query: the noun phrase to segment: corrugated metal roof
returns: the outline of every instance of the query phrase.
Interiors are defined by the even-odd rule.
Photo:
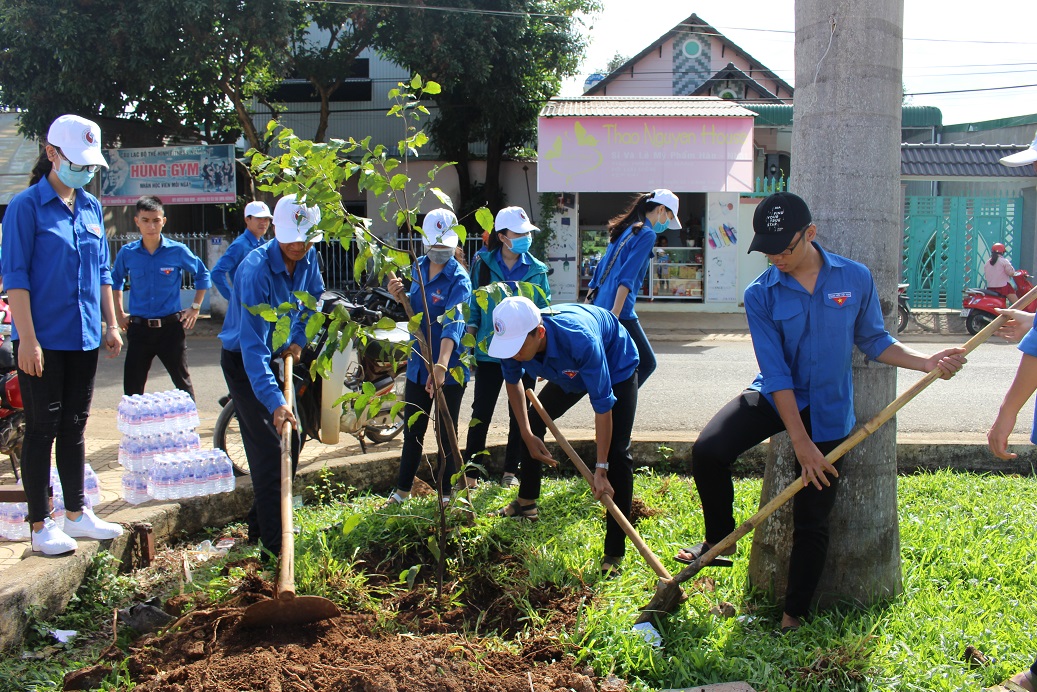
[[[1009,128],[1037,124],[1037,114],[1028,114],[1030,115],[1017,116],[991,120],[956,124],[944,126],[943,132],[968,132]]]
[[[790,126],[793,121],[793,105],[768,103],[747,103],[746,106],[758,113],[755,123],[756,127],[763,127]],[[929,106],[903,106],[902,111],[902,127],[940,127],[942,122],[942,113],[938,108]]]
[[[671,96],[649,97],[643,96],[605,97],[582,96],[551,98],[540,111],[540,117],[561,117],[565,116],[596,117],[672,117],[676,116],[691,117],[729,117],[733,116],[748,117],[755,116],[754,112],[734,102],[714,97]]]
[[[1037,176],[1033,166],[1026,166],[1011,168],[1000,164],[999,160],[1003,157],[1026,149],[1027,146],[991,144],[901,144],[901,175],[928,178],[954,178],[975,177],[998,178],[1032,178]]]

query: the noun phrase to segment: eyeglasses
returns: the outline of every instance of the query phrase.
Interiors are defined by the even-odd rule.
[[[780,253],[766,253],[772,256],[788,256],[792,255],[795,249],[802,240],[805,235],[805,228],[804,231],[800,233],[799,238]]]
[[[55,147],[59,155],[68,162],[70,171],[78,173],[83,172],[89,172],[94,173],[101,167],[98,165],[81,165],[73,163],[68,157],[64,155],[60,148]]]

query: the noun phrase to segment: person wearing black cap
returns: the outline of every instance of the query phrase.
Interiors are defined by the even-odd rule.
[[[886,331],[874,281],[866,266],[824,250],[815,240],[818,232],[805,201],[789,192],[770,195],[757,207],[753,221],[755,236],[748,250],[764,253],[772,265],[747,287],[743,299],[760,372],[750,386],[712,418],[693,445],[692,468],[705,519],[705,541],[677,553],[678,562],[691,562],[734,530],[731,466],[737,457],[758,443],[784,430],[789,433],[805,488],[794,497],[794,529],[781,631],[798,628],[808,612],[824,567],[828,545],[828,517],[835,500],[839,474],[824,456],[848,436],[855,424],[851,364],[854,345],[870,359],[891,365],[926,372],[939,368],[944,379],[951,377],[966,362],[961,348],[949,348],[928,357],[904,346]],[[731,566],[731,560],[716,559],[715,566]]]

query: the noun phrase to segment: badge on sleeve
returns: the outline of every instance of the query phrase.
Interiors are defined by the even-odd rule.
[[[102,227],[98,224],[87,224],[86,226],[88,231],[96,237],[100,238],[102,235]]]

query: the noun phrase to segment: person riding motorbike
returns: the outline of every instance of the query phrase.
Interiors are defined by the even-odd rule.
[[[1015,274],[1015,270],[1009,260],[1004,256],[1006,252],[1006,246],[999,242],[991,246],[991,257],[983,266],[984,276],[989,290],[996,292],[1007,297],[1009,305],[1018,299],[1012,280]]]

